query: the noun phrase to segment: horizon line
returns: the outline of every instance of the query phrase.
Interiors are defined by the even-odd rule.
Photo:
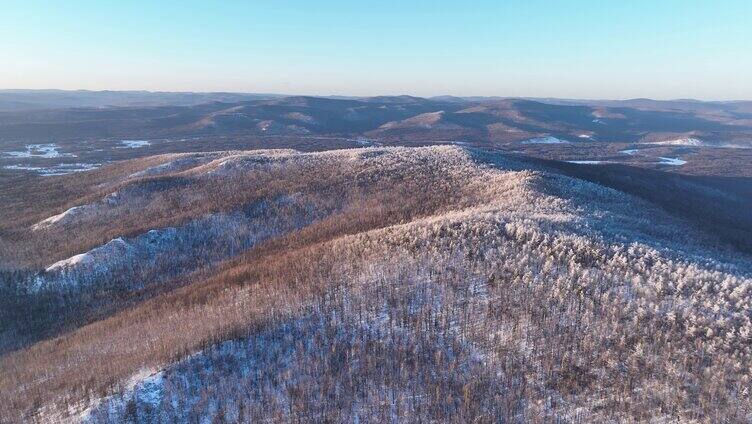
[[[0,88],[0,92],[76,92],[99,93],[138,93],[161,94],[223,94],[269,96],[286,97],[308,97],[331,98],[339,97],[352,98],[399,97],[410,97],[426,99],[432,99],[446,97],[462,99],[505,99],[542,100],[550,99],[555,100],[588,101],[628,101],[645,100],[661,102],[676,102],[680,101],[701,102],[750,102],[752,99],[735,98],[731,99],[717,99],[687,97],[683,98],[662,98],[644,97],[612,98],[588,98],[545,96],[516,96],[494,95],[470,95],[440,94],[428,96],[423,96],[403,93],[399,94],[379,94],[363,95],[341,94],[295,94],[258,91],[229,91],[225,90],[213,91],[192,90],[188,91],[172,90],[126,89],[87,89],[35,88]]]

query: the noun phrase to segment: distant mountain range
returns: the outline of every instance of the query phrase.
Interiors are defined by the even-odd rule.
[[[210,102],[234,102],[277,97],[282,97],[274,94],[229,93],[218,92],[212,93],[177,92],[122,91],[59,90],[55,89],[34,90],[17,89],[0,90],[0,111],[25,111],[45,109],[76,108],[128,107],[149,106],[180,105],[193,105]]]
[[[404,96],[384,96],[364,98],[340,98],[224,93],[175,93],[0,90],[0,125],[0,141],[87,137],[164,137],[239,134],[300,136],[307,135],[361,137],[388,142],[451,141],[486,145],[501,144],[551,136],[567,142],[657,142],[688,138],[700,139],[709,145],[752,144],[752,101],[706,102],[691,100],[661,101],[641,99],[617,101],[601,100],[464,98],[446,96],[431,98]]]

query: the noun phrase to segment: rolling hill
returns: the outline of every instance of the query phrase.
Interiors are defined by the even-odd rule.
[[[614,163],[694,175],[752,177],[748,163],[752,148],[752,111],[749,102],[656,101],[645,99],[618,101],[584,101],[553,99],[516,99],[390,96],[359,98],[248,95],[177,93],[97,93],[55,92],[58,97],[109,99],[114,105],[93,107],[82,100],[79,107],[69,107],[50,101],[48,108],[0,112],[0,180],[19,174],[55,175],[88,170],[121,160],[162,154],[230,150],[291,148],[305,152],[377,145],[410,146],[457,144],[540,158],[591,164]],[[142,104],[130,102],[134,99],[152,99]]]
[[[743,422],[752,418],[749,388],[752,381],[752,255],[738,235],[752,228],[749,215],[728,210],[748,207],[746,192],[709,178],[679,178],[675,174],[616,165],[590,166],[538,160],[473,147],[431,146],[427,147],[378,147],[310,152],[287,149],[172,153],[123,161],[86,173],[21,180],[17,186],[4,188],[0,232],[0,300],[0,421],[148,422],[152,421],[225,422],[293,421],[578,422],[650,421]],[[552,109],[534,104],[457,105],[430,111],[421,99],[321,100],[300,98],[265,101],[213,116],[223,126],[233,113],[274,113],[304,128],[340,126],[342,108],[385,114],[367,125],[380,131],[488,126],[479,116],[491,115],[532,128]],[[716,198],[723,207],[686,208],[672,201],[668,193],[706,203]],[[578,122],[589,110],[575,105],[567,122]]]

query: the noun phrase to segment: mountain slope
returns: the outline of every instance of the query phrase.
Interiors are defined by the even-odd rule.
[[[46,334],[21,326],[3,334],[28,338],[0,358],[0,392],[7,396],[0,413],[4,420],[77,420],[87,422],[178,420],[428,421],[479,422],[554,420],[577,422],[650,420],[745,421],[752,413],[749,395],[752,333],[752,260],[651,203],[615,190],[561,174],[546,164],[533,164],[487,152],[445,146],[420,148],[374,148],[312,153],[289,151],[218,152],[167,156],[138,160],[92,172],[90,186],[33,215],[12,217],[4,237],[4,261],[14,268],[4,289],[25,306],[44,299],[64,323],[58,333]],[[58,268],[82,263],[104,265],[104,274],[87,265],[56,281]],[[131,254],[97,255],[113,240]],[[61,313],[75,304],[75,311],[90,311],[86,320]],[[87,261],[70,258],[90,252]],[[102,259],[121,261],[114,268]]]

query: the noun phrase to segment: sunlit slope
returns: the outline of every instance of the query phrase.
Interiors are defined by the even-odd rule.
[[[16,242],[14,289],[28,302],[46,298],[62,310],[73,303],[93,313],[87,322],[72,320],[63,335],[17,334],[35,340],[0,357],[0,392],[7,396],[0,414],[13,420],[71,419],[91,422],[237,420],[370,421],[534,421],[543,417],[571,422],[649,420],[743,421],[750,419],[750,399],[752,262],[647,202],[604,187],[491,154],[454,147],[378,148],[303,154],[293,151],[222,152],[159,157],[130,163],[128,171],[109,171],[94,193],[76,198],[36,219],[19,220],[32,242]],[[129,300],[127,310],[111,305],[111,298]]]

